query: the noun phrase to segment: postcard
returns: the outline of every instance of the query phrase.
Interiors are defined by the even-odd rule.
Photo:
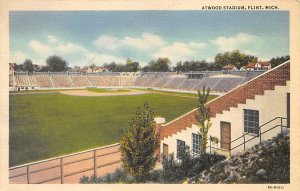
[[[154,1],[117,0],[89,1],[78,0],[44,1],[40,0],[10,1],[1,1],[1,88],[0,92],[1,108],[1,140],[0,149],[1,179],[0,190],[62,190],[66,189],[117,190],[209,189],[242,190],[300,190],[299,145],[300,141],[298,109],[299,61],[299,18],[300,2],[295,0],[283,1],[258,0]]]

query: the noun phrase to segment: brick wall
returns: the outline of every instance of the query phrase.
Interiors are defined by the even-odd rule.
[[[211,113],[211,117],[214,118],[218,112],[220,114],[225,110],[230,110],[230,107],[235,107],[239,104],[245,104],[247,99],[254,99],[256,95],[263,95],[265,90],[273,90],[275,86],[286,86],[286,81],[290,81],[290,62],[281,65],[273,69],[268,72],[261,75],[235,89],[220,97],[208,103],[207,105],[210,109]],[[184,129],[189,128],[194,124],[196,124],[196,120],[195,117],[197,113],[197,110],[194,110],[189,113],[183,116],[172,122],[160,127],[159,132],[161,141],[165,137],[171,136],[171,135],[176,133]]]

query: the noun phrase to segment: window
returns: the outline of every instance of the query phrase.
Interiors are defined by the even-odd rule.
[[[197,134],[192,133],[192,150],[195,155],[200,154],[200,136],[201,135]]]
[[[259,111],[255,110],[251,110],[245,109],[244,112],[244,132],[250,133],[259,134]]]
[[[179,156],[178,156],[181,150],[185,149],[185,142],[181,140],[177,139],[177,158],[179,158]]]

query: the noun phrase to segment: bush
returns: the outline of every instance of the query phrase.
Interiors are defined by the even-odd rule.
[[[198,157],[194,157],[190,154],[189,147],[186,147],[180,151],[177,157],[181,159],[177,161],[176,161],[173,153],[169,155],[168,159],[164,159],[163,161],[162,182],[169,183],[177,183],[184,180],[185,178],[195,176],[201,172],[209,168],[218,162],[225,159],[225,156],[221,155],[213,154],[203,154]]]
[[[84,176],[80,179],[80,183],[83,184],[97,184],[104,183],[102,184],[109,183],[133,183],[134,181],[132,176],[131,176],[126,172],[122,169],[116,169],[115,172],[106,174],[106,175],[102,177],[98,177],[92,176],[90,177]]]
[[[150,172],[150,176],[148,182],[146,183],[151,183],[151,182],[155,183],[160,182],[158,183],[162,183],[161,180],[163,180],[163,175],[162,170],[154,170]]]
[[[174,154],[175,153],[173,153],[169,155],[168,159],[163,159],[162,166],[163,164],[162,179],[164,179],[160,182],[171,183],[175,183],[179,181],[180,177],[180,168],[179,163],[175,161]]]
[[[130,129],[120,135],[120,143],[121,159],[123,168],[135,178],[136,182],[145,182],[149,179],[150,175],[150,171],[154,169],[157,160],[156,151],[159,141],[158,136],[155,132],[155,126],[154,115],[153,111],[146,102],[143,107],[139,107],[136,112],[135,115],[130,122]]]

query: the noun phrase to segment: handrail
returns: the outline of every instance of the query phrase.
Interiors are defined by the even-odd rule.
[[[252,134],[248,132],[246,133],[245,133],[239,137],[230,142],[231,143],[232,143],[238,140],[246,135],[250,134]]]
[[[284,117],[275,117],[275,118],[267,122],[262,125],[259,126],[259,129],[262,129],[260,128],[276,120],[277,119],[288,119]],[[246,135],[250,134],[252,134],[248,132],[246,133],[245,133],[241,136],[237,138],[230,142],[231,143],[232,143],[238,140]],[[256,136],[258,137],[260,134],[260,133]]]
[[[282,120],[287,120],[287,118],[285,117],[275,117],[275,118],[259,126],[259,133],[257,135],[253,135],[250,133],[249,132],[245,133],[241,136],[235,139],[229,143],[227,142],[223,142],[219,141],[219,143],[226,144],[230,144],[231,147],[231,143],[232,143],[242,138],[244,139],[243,142],[236,146],[232,148],[229,148],[228,150],[230,152],[235,149],[243,145],[244,145],[244,151],[245,149],[245,144],[250,141],[254,139],[259,137],[261,143],[261,135],[266,133],[271,130],[277,127],[281,127],[281,134],[282,132],[282,128],[284,127],[288,128],[288,126],[287,125],[283,125]],[[261,128],[270,123],[278,119],[282,119],[280,120],[280,124],[278,124],[262,132],[261,129]],[[210,144],[209,148],[212,149],[222,150],[224,149],[212,147]],[[253,137],[247,140],[245,138],[246,135],[250,135],[253,136]],[[211,143],[211,140],[210,141]],[[211,150],[210,151],[211,153]]]
[[[264,126],[277,119],[281,119],[279,118],[284,119],[288,119],[284,117],[275,117],[275,118],[265,123],[258,128],[260,128]]]

